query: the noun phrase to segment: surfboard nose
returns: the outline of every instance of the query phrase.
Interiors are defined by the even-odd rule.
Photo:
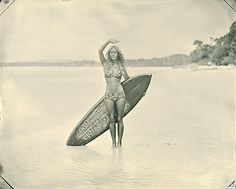
[[[146,74],[147,77],[149,81],[148,80],[149,84],[152,78],[152,74],[148,73],[150,74]]]
[[[149,85],[152,77],[152,74],[148,74],[150,73],[146,74],[142,74],[141,79],[142,77],[142,82],[145,83],[147,89]]]

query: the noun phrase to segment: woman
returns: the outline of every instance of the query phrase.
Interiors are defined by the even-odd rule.
[[[104,98],[104,102],[108,112],[109,116],[110,122],[109,126],[112,140],[112,146],[115,147],[116,145],[116,127],[115,125],[117,120],[118,126],[118,146],[122,146],[122,138],[124,129],[123,118],[123,114],[126,101],[126,97],[123,88],[121,84],[121,80],[122,76],[126,81],[129,77],[128,74],[124,66],[124,61],[123,56],[119,48],[115,45],[114,45],[108,50],[107,54],[107,58],[105,58],[103,52],[107,45],[111,43],[114,44],[120,42],[118,41],[113,39],[109,39],[99,50],[99,57],[102,64],[105,76],[106,84],[106,90]]]

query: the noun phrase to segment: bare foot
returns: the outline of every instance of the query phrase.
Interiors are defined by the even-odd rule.
[[[116,147],[116,143],[112,143],[112,148],[115,148]]]
[[[120,143],[119,141],[117,144],[118,147],[121,147],[122,145],[121,141]]]

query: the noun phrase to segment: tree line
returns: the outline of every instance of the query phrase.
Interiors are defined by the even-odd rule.
[[[196,47],[197,48],[190,53],[190,58],[192,62],[196,62],[206,64],[204,63],[219,65],[227,65],[232,64],[236,65],[236,21],[234,22],[233,22],[229,29],[229,32],[227,33],[223,36],[219,38],[210,38],[212,43],[208,44],[203,44],[203,42],[199,40],[195,40],[193,43]]]

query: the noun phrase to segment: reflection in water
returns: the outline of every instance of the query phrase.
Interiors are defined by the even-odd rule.
[[[115,183],[119,185],[120,180],[126,179],[127,175],[123,168],[123,158],[121,149],[102,149],[96,150],[91,147],[84,146],[80,147],[67,147],[67,150],[71,159],[77,163],[80,174],[80,177],[82,173],[83,179],[89,179],[90,183],[96,185],[111,185]]]
[[[72,159],[77,162],[88,162],[94,159],[99,156],[98,152],[97,152],[91,148],[90,148],[86,146],[80,146],[76,147],[70,146],[68,146],[66,147],[69,154]]]

